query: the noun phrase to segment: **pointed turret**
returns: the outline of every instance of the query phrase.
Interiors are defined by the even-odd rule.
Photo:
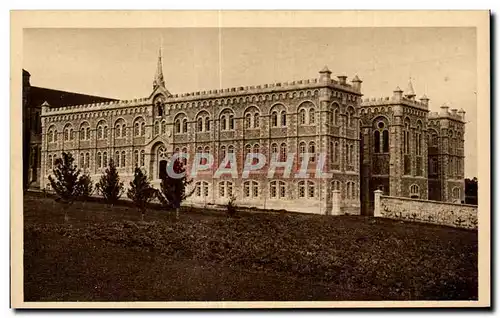
[[[154,90],[158,87],[165,87],[164,76],[163,78],[162,61],[161,46],[159,50],[159,55],[157,65],[157,67],[153,83],[153,90]]]
[[[406,97],[413,100],[415,98],[416,94],[415,94],[411,80],[411,78],[410,78],[408,83],[408,87],[406,91],[405,97]]]

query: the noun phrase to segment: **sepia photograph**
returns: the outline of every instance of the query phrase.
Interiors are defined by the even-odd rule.
[[[288,12],[143,12],[18,12],[12,12],[12,98],[12,208],[11,212],[13,307],[68,307],[157,307],[358,307],[366,307],[489,306],[490,239],[489,180],[489,11],[435,12],[295,12],[292,19]],[[382,22],[373,24],[373,14]]]

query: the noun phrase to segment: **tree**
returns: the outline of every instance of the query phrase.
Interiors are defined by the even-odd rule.
[[[179,178],[172,177],[169,173],[162,174],[160,189],[157,193],[158,199],[166,210],[175,209],[176,213],[176,218],[179,219],[179,211],[181,203],[187,198],[193,194],[194,190],[193,188],[189,193],[185,191],[189,184],[191,184],[192,180],[188,180],[186,174],[186,170],[182,162],[178,158],[173,164],[172,171],[177,174],[182,174],[183,176]]]
[[[97,191],[101,194],[108,203],[112,205],[116,203],[123,193],[123,182],[120,181],[120,178],[115,165],[112,159],[111,159],[108,166],[96,186]]]
[[[80,195],[82,188],[80,184],[81,176],[79,179],[80,171],[74,163],[73,165],[74,159],[71,153],[63,152],[62,154],[62,158],[57,158],[53,170],[54,177],[50,174],[48,178],[52,188],[56,193],[57,196],[56,201],[64,205],[65,221],[68,221],[68,217],[67,210]]]
[[[127,196],[133,201],[141,213],[141,219],[144,220],[144,217],[148,203],[155,197],[156,189],[153,188],[147,179],[147,177],[140,168],[136,167],[135,169],[133,181],[130,182],[130,187],[127,192]]]
[[[79,198],[85,200],[89,198],[92,194],[94,192],[93,183],[91,177],[86,173],[85,173],[79,177],[78,184],[79,189],[78,194],[79,192]]]

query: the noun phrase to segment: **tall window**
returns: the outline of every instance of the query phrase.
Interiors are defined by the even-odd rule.
[[[286,143],[282,143],[280,146],[280,161],[286,161],[287,155],[287,147]]]
[[[389,151],[389,135],[388,126],[385,121],[386,120],[381,118],[381,119],[376,120],[375,119],[373,128],[374,130],[374,153],[388,153]]]
[[[101,152],[97,152],[96,164],[98,168],[102,167],[102,156]]]
[[[310,181],[300,181],[299,180],[298,185],[299,198],[314,198],[315,196],[315,186],[314,182]]]
[[[187,118],[184,118],[183,121],[183,133],[187,133],[188,131],[188,122]]]
[[[108,165],[107,152],[103,152],[103,166],[101,167],[107,167]]]
[[[311,162],[315,162],[316,158],[316,151],[315,144],[312,140],[309,144],[309,151],[311,158]]]
[[[64,141],[69,141],[74,139],[73,130],[71,124],[67,124],[64,128]]]
[[[286,127],[287,123],[286,117],[286,113],[283,109],[283,111],[281,111],[281,125],[282,127]]]
[[[122,151],[121,156],[121,162],[120,166],[122,167],[126,167],[126,155],[125,151]]]
[[[115,123],[115,138],[119,139],[120,138],[125,138],[126,136],[126,124],[124,120],[122,119],[118,119]]]
[[[270,182],[270,197],[274,199],[283,198],[287,197],[286,196],[286,183],[283,181],[276,181],[276,180]]]
[[[299,110],[299,122],[301,125],[305,125],[306,123],[306,110],[303,108]]]
[[[271,126],[273,127],[277,127],[278,125],[278,113],[277,111],[273,111],[271,114]]]
[[[233,183],[230,181],[223,181],[219,182],[219,197],[224,198],[230,198],[233,194]]]
[[[166,132],[166,126],[167,124],[165,120],[162,120],[161,125],[161,133],[163,136]]]
[[[335,103],[333,103],[332,106],[332,125],[337,126],[338,126],[339,122],[338,118],[339,116],[339,111],[340,107],[339,104]]]
[[[315,124],[315,108],[313,107],[312,106],[309,110],[309,124]]]
[[[221,113],[220,120],[220,126],[222,131],[229,130],[233,130],[234,128],[234,115],[232,111],[228,109],[226,109]]]
[[[154,135],[157,136],[160,134],[160,123],[159,121],[155,121],[154,126]]]
[[[143,150],[141,150],[140,155],[140,166],[143,167],[145,166],[145,151]]]
[[[406,118],[405,120],[404,127],[403,137],[404,147],[403,145],[404,152],[405,154],[409,154],[410,150],[410,123],[409,119]]]
[[[101,139],[107,139],[108,135],[107,130],[107,125],[105,121],[100,121],[97,125],[97,129],[96,127],[97,133],[97,139],[103,140]],[[89,139],[91,137],[87,135],[85,139]]]
[[[253,181],[250,180],[246,181],[245,181],[243,185],[243,197],[248,198],[258,198],[259,196],[259,185],[257,181]]]

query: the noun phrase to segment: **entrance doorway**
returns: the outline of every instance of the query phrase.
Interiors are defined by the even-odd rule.
[[[160,160],[159,163],[159,177],[160,179],[164,179],[166,177],[167,171],[167,161],[165,160]]]

